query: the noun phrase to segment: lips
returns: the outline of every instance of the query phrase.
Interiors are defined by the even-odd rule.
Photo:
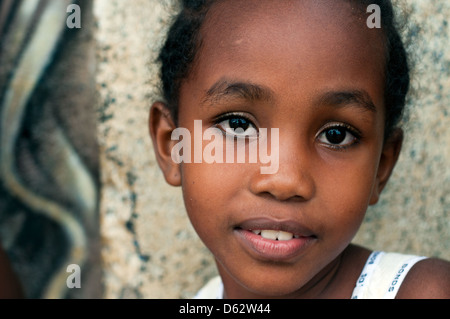
[[[253,219],[247,220],[237,226],[235,230],[238,240],[247,251],[255,257],[266,260],[279,261],[286,261],[300,255],[315,241],[316,237],[313,232],[295,221],[290,220],[284,221],[278,221],[262,218],[260,219]]]

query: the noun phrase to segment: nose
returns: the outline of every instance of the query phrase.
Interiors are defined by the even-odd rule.
[[[279,153],[279,167],[277,171],[272,174],[262,174],[258,172],[253,175],[250,182],[250,190],[254,195],[269,197],[281,201],[294,201],[301,202],[310,200],[314,196],[316,189],[313,177],[312,165],[314,160],[311,157],[306,146],[301,148],[297,140],[288,141],[284,140],[279,145],[278,149]]]

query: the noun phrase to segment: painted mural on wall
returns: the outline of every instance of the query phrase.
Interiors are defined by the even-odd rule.
[[[0,242],[6,251],[18,275],[27,298],[95,297],[100,291],[98,245],[98,156],[95,127],[95,53],[92,34],[93,26],[90,7],[92,1],[46,0],[0,0]],[[75,289],[68,278],[77,266],[82,270],[81,285],[87,289]],[[83,16],[72,16],[81,5]],[[82,29],[77,25],[81,20],[84,24]]]

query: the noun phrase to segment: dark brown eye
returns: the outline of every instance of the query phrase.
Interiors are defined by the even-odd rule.
[[[323,130],[318,137],[318,140],[322,143],[331,147],[339,149],[342,149],[352,145],[358,141],[359,137],[357,133],[353,133],[351,129],[345,126],[339,125],[333,125]]]
[[[227,134],[232,135],[238,137],[246,137],[244,136],[254,137],[258,136],[258,131],[255,125],[250,120],[245,117],[241,115],[235,114],[228,114],[223,117],[219,118],[216,122],[216,126]]]

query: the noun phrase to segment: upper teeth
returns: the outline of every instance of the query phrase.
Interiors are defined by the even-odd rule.
[[[295,236],[291,233],[282,231],[270,230],[252,230],[252,232],[258,235],[260,235],[264,238],[274,240],[282,240],[287,241],[285,240],[290,240],[295,237],[298,238],[298,236]]]

